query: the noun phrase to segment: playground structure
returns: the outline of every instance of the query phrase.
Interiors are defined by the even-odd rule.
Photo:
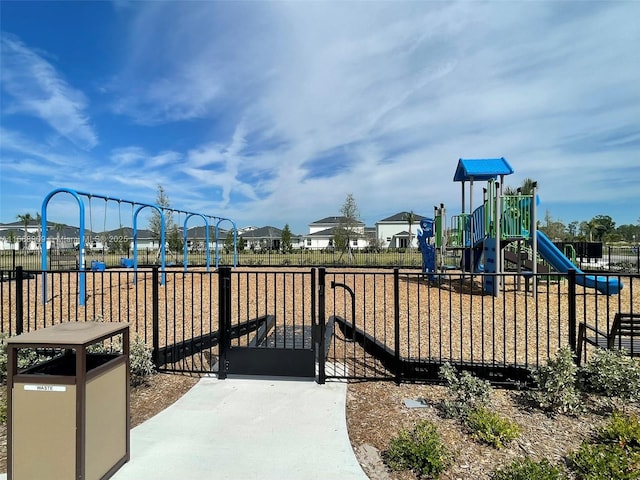
[[[210,265],[209,220],[215,220],[215,249],[216,269],[219,265],[218,245],[219,225],[226,220],[231,223],[233,227],[234,268],[237,266],[237,228],[234,222],[230,219],[170,208],[152,204],[112,197],[100,194],[79,191],[67,188],[58,188],[51,191],[43,200],[41,208],[41,227],[43,234],[41,239],[42,259],[42,272],[48,271],[47,251],[47,210],[50,200],[55,196],[61,193],[68,193],[78,202],[79,211],[78,268],[80,272],[78,297],[80,305],[84,305],[86,293],[85,262],[85,251],[86,205],[81,197],[88,199],[90,227],[93,231],[92,199],[96,198],[103,199],[105,203],[103,228],[106,229],[107,205],[109,201],[117,202],[119,215],[120,227],[122,229],[122,218],[120,214],[121,204],[127,204],[132,206],[133,231],[133,259],[121,258],[121,267],[132,268],[134,272],[133,280],[135,284],[138,267],[138,214],[147,207],[156,211],[160,217],[160,236],[158,249],[161,271],[160,284],[164,285],[165,281],[166,257],[166,225],[165,212],[177,213],[186,215],[183,226],[183,260],[184,272],[188,271],[187,225],[192,217],[201,217],[205,224],[205,240],[206,268],[209,272]],[[92,261],[90,269],[94,271],[105,271],[105,262]],[[46,272],[43,276],[43,303],[47,302],[48,297],[47,284],[47,277]]]
[[[481,159],[464,159],[460,158],[454,176],[454,182],[461,182],[462,192],[461,214],[452,216],[448,229],[445,206],[434,207],[434,218],[421,221],[418,238],[423,258],[423,273],[428,274],[430,279],[434,280],[437,272],[456,267],[446,259],[458,257],[453,252],[461,252],[459,267],[463,272],[493,274],[497,275],[483,275],[483,290],[497,297],[500,291],[501,273],[506,271],[505,264],[507,260],[516,263],[518,273],[531,277],[534,297],[537,290],[537,273],[549,273],[550,269],[541,264],[539,257],[558,273],[565,273],[574,269],[578,275],[577,283],[582,286],[595,289],[607,295],[617,295],[623,286],[617,279],[586,275],[561,251],[552,242],[545,234],[537,229],[537,185],[534,181],[532,192],[527,194],[505,195],[503,189],[505,176],[515,172],[505,158]],[[479,180],[488,182],[483,191],[483,202],[475,208],[473,202],[474,182]],[[531,247],[530,260],[523,259],[521,249],[522,242]],[[505,250],[507,246],[517,241],[517,253]],[[436,249],[439,253],[439,262],[436,262]],[[468,209],[465,204],[468,195]],[[467,183],[470,187],[467,195]]]

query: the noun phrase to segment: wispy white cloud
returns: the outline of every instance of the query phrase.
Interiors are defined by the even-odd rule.
[[[3,115],[22,114],[37,117],[46,123],[58,134],[68,139],[80,148],[90,150],[98,144],[98,137],[87,114],[87,98],[82,92],[72,87],[55,68],[52,64],[36,51],[31,49],[18,39],[11,35],[2,32],[1,40],[2,62],[2,88],[9,97],[5,96],[3,103]]]

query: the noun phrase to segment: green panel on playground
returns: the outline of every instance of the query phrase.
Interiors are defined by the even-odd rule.
[[[530,270],[518,270],[525,275],[536,276],[539,256],[557,272],[566,273],[570,270],[575,270],[577,274],[576,280],[578,284],[588,288],[594,288],[607,295],[617,295],[623,286],[616,278],[586,275],[558,249],[544,233],[536,229],[536,212],[538,201],[535,182],[532,192],[527,194],[507,195],[503,193],[504,177],[513,174],[514,170],[504,157],[485,159],[459,159],[453,180],[461,184],[462,201],[460,214],[452,216],[448,224],[444,204],[434,208],[434,218],[421,220],[418,240],[423,259],[423,271],[433,281],[437,280],[444,270],[454,268],[473,273],[491,273],[500,274],[505,271],[502,249],[513,242],[522,242],[531,247]],[[485,291],[497,296],[500,290],[500,275],[483,275],[483,287]],[[484,199],[478,207],[473,205],[474,185],[476,181],[487,182],[482,190]],[[436,251],[440,252],[438,264]],[[456,264],[452,263],[450,259],[456,259]]]

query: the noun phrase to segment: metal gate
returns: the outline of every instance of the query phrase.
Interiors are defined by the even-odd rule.
[[[316,341],[319,337],[316,316],[316,269],[306,272],[258,271],[242,272],[235,271],[223,266],[219,271],[220,351],[219,378],[225,378],[228,374],[310,377],[316,377]]]

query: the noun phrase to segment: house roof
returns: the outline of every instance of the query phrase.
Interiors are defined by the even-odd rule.
[[[454,178],[455,182],[463,181],[482,180],[487,180],[494,179],[499,175],[509,175],[515,172],[504,157],[499,158],[481,159],[459,159]]]
[[[410,212],[399,212],[376,223],[383,223],[407,223],[406,218],[405,220],[405,215]],[[414,223],[417,224],[425,217],[414,213],[415,217]]]
[[[206,231],[205,232],[206,227],[203,225],[192,227],[187,230],[187,239],[200,239],[204,240]],[[209,225],[209,239],[214,241],[215,237],[215,226]],[[218,232],[220,238],[225,238],[226,236],[227,230],[220,228],[219,227]]]
[[[272,238],[277,239],[281,238],[282,234],[282,230],[275,227],[269,226],[263,226],[241,234],[240,236],[246,239],[257,238]]]
[[[336,225],[346,222],[346,217],[342,216],[329,216],[331,217],[326,217],[320,220],[314,221],[309,225]],[[360,225],[364,225],[365,223],[358,220],[354,222]]]
[[[326,229],[307,235],[309,237],[318,237],[329,236],[333,236],[336,230],[336,227],[332,227],[327,229]]]
[[[105,232],[106,235],[110,236],[117,237],[121,236],[126,237],[133,239],[133,229],[130,227],[122,227]],[[152,231],[145,229],[137,229],[137,239],[152,239],[155,235]],[[51,236],[51,232],[47,235]],[[96,235],[100,235],[98,232]]]

